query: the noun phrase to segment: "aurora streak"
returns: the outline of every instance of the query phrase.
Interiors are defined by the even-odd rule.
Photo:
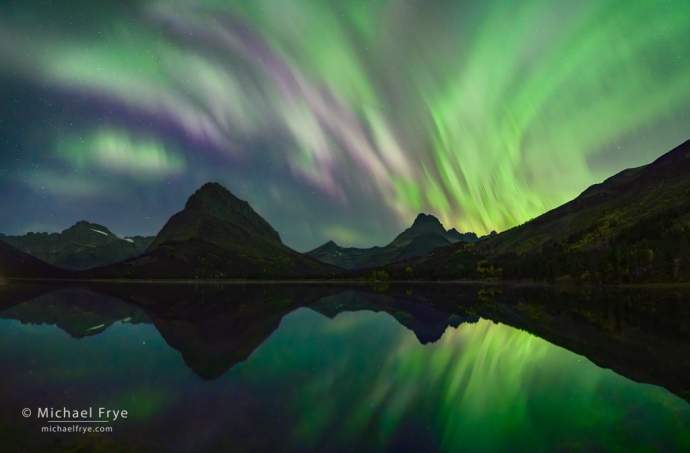
[[[206,180],[215,179],[249,202],[277,228],[288,245],[304,251],[332,238],[346,246],[382,245],[421,212],[434,213],[446,226],[482,234],[515,226],[577,196],[581,191],[618,171],[647,163],[690,136],[690,2],[645,0],[521,1],[374,1],[351,0],[151,1],[89,5],[76,0],[61,8],[19,4],[0,7],[0,80],[35,89],[63,107],[39,113],[44,123],[28,124],[39,104],[35,97],[12,104],[15,93],[5,89],[2,128],[24,121],[26,128],[8,146],[26,159],[4,158],[3,189],[23,205],[36,198],[69,195],[83,201],[83,213],[126,234],[154,234],[192,191]],[[38,210],[13,215],[1,228],[66,227],[75,221],[43,218]],[[88,211],[96,203],[134,212],[110,220],[105,209]],[[141,227],[143,215],[151,213],[151,223]],[[3,200],[3,209],[13,210],[13,201]],[[151,192],[174,191],[154,198]],[[123,185],[121,200],[113,199]]]

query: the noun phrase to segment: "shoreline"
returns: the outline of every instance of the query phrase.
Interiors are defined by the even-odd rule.
[[[312,279],[268,280],[238,279],[103,279],[11,278],[0,278],[0,285],[11,283],[99,283],[122,284],[182,284],[187,285],[192,284],[245,285],[292,285],[297,284],[316,285],[320,284],[335,285],[354,285],[363,286],[399,284],[426,285],[452,285],[485,286],[538,287],[566,288],[571,289],[579,288],[626,289],[651,289],[690,288],[690,282],[672,283],[653,283],[610,285],[579,285],[521,281],[471,280],[454,280],[440,281],[418,280],[378,280],[374,281],[368,280],[316,280]]]

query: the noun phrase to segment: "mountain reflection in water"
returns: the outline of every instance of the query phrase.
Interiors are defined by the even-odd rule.
[[[592,449],[606,451],[677,451],[690,449],[690,405],[681,398],[690,396],[690,348],[686,294],[675,291],[560,292],[540,289],[440,285],[379,288],[306,285],[186,285],[122,284],[45,287],[8,284],[0,287],[0,355],[5,365],[0,371],[0,435],[12,451],[69,451],[81,448],[98,451],[540,451]],[[131,418],[113,423],[114,433],[93,435],[40,435],[40,421],[20,417],[22,407],[65,407],[75,408],[104,406],[128,410]]]

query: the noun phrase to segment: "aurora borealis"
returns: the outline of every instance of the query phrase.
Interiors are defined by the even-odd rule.
[[[690,2],[682,0],[549,0],[391,0],[251,0],[143,0],[90,2],[75,0],[59,2],[5,1],[0,6],[0,144],[0,232],[59,231],[81,219],[102,223],[118,235],[154,234],[203,182],[217,181],[248,202],[279,231],[286,244],[303,252],[331,239],[345,246],[384,245],[420,212],[434,213],[447,227],[482,234],[515,226],[575,197],[584,189],[623,169],[645,164],[690,137]]]

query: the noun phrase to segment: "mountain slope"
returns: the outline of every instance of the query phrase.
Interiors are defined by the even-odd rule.
[[[22,236],[7,236],[0,234],[0,239],[18,249],[57,267],[78,270],[101,266],[129,259],[142,253],[154,238],[137,236],[120,239],[104,226],[84,221],[81,221],[60,233],[35,233],[31,232]]]
[[[396,260],[401,260],[426,255],[436,248],[452,244],[451,242],[443,236],[432,232],[427,232],[416,237],[396,256]]]
[[[487,236],[480,238],[474,233],[460,233],[454,228],[447,231],[435,216],[420,213],[410,227],[401,233],[390,243],[383,247],[373,247],[368,249],[350,248],[343,248],[331,241],[311,251],[306,254],[326,263],[337,265],[345,269],[355,269],[382,266],[397,261],[414,257],[425,256],[436,248],[460,241],[473,242],[484,240]]]
[[[207,183],[188,199],[184,209],[171,217],[144,254],[126,262],[101,268],[85,273],[86,277],[167,278],[272,278],[334,275],[338,269],[301,254],[282,244],[278,233],[244,201],[239,199],[218,183]]]
[[[69,271],[62,270],[48,264],[11,246],[0,240],[0,279],[5,278],[63,278],[72,275]]]
[[[413,277],[430,278],[492,278],[594,283],[654,283],[690,281],[690,140],[648,165],[623,171],[601,183],[590,187],[575,199],[526,223],[472,246],[458,244],[438,250],[430,257],[411,263],[415,269]]]
[[[510,251],[520,254],[535,252],[549,242],[569,239],[566,250],[588,249],[602,247],[622,230],[638,223],[643,219],[672,210],[686,210],[690,202],[690,140],[646,166],[624,170],[601,183],[590,187],[575,199],[522,225],[507,231],[481,245],[493,254]]]
[[[251,238],[282,245],[279,235],[263,218],[256,213],[246,201],[241,200],[219,184],[215,183],[207,183],[193,195],[189,198],[183,211],[173,215],[156,237],[146,251],[150,251],[167,241],[179,241],[188,240],[196,236],[207,226],[203,223],[211,218],[217,220],[219,224],[231,225],[243,234],[248,234]],[[231,241],[226,240],[217,235],[211,234],[205,239],[211,241],[220,241],[219,246],[233,245]]]

